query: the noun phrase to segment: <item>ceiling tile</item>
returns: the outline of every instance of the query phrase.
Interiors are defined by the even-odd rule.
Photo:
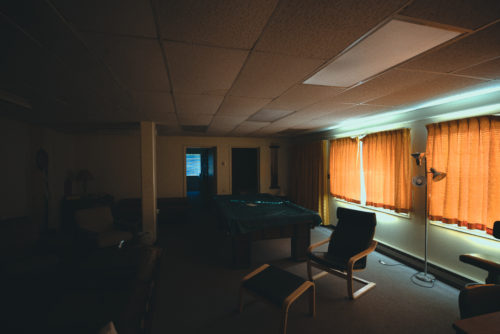
[[[278,110],[264,109],[259,111],[247,119],[250,121],[261,122],[272,122],[284,117],[292,113],[293,113],[293,111],[283,110]]]
[[[296,125],[290,127],[291,130],[298,129],[303,130],[301,131],[308,130],[319,129],[328,127],[334,125],[332,124],[328,120],[322,119],[317,119],[313,120],[307,121],[306,122]]]
[[[444,47],[417,57],[413,60],[401,65],[401,68],[413,69],[447,73],[466,68],[500,56],[500,22],[485,29],[461,39],[456,42]]]
[[[344,88],[300,84],[293,87],[267,105],[265,109],[297,110],[298,110],[309,105],[342,92]]]
[[[134,90],[151,91],[169,91],[170,87],[167,76],[166,70],[161,51],[158,41],[150,39],[110,36],[112,35],[86,33],[84,36],[90,47],[95,50],[96,54],[101,57],[116,75],[125,85]]]
[[[9,47],[3,47],[0,53],[0,82],[5,90],[6,87],[16,88],[11,92],[19,95],[23,94],[22,86],[27,83],[31,83],[38,80],[39,73],[42,68],[42,64],[46,63],[49,58],[37,44],[13,25],[2,15],[0,15],[0,38],[3,44]]]
[[[271,123],[263,122],[259,122],[245,121],[239,125],[234,129],[231,131],[231,135],[235,135],[239,136],[244,135],[248,135],[258,130],[259,129],[264,127],[270,124]]]
[[[218,136],[222,137],[227,135],[230,131],[231,130],[218,129],[209,127],[206,132],[208,135],[213,136]]]
[[[289,128],[285,126],[273,126],[273,124],[270,125],[259,129],[252,133],[252,135],[257,136],[273,136],[277,135],[281,132]]]
[[[252,98],[242,97],[226,96],[226,97],[219,110],[217,115],[224,116],[245,116],[249,116],[253,114],[259,110],[265,105],[271,101],[271,99],[261,98]]]
[[[154,122],[158,124],[174,126],[178,126],[179,124],[177,116],[175,113],[158,112],[152,111],[148,111],[141,114],[145,118],[142,120],[146,120]]]
[[[328,99],[323,101],[322,101],[312,105],[297,112],[295,116],[297,117],[302,115],[306,116],[310,115],[315,117],[319,117],[326,114],[330,113],[335,110],[342,110],[350,108],[354,106],[354,104],[348,103],[342,103],[332,99]]]
[[[323,63],[321,60],[301,58],[272,54],[257,52],[253,52],[250,56],[248,60],[230,92],[230,95],[235,96],[254,97],[273,98],[278,96],[291,86],[304,79]]]
[[[286,128],[290,127],[294,125],[300,124],[311,119],[310,115],[301,114],[298,112],[295,113],[290,115],[276,121],[272,123],[272,126],[281,127],[286,127]]]
[[[229,117],[216,115],[213,118],[208,129],[207,133],[214,134],[228,133],[235,128],[240,124],[246,120],[246,116],[234,117]]]
[[[179,114],[178,116],[179,122],[181,126],[208,126],[210,123],[213,117],[212,115],[204,114],[194,115],[196,114]]]
[[[211,125],[211,127],[233,127],[233,128],[246,120],[246,116],[235,116],[237,117],[231,116],[224,116],[216,115],[215,117],[214,115]]]
[[[350,114],[351,116],[355,116],[366,115],[381,112],[389,111],[393,107],[389,107],[381,105],[365,104],[360,104],[352,107],[343,111]]]
[[[363,113],[359,113],[357,114],[350,110],[352,109],[346,109],[344,110],[337,110],[318,118],[307,121],[300,125],[299,127],[305,127],[311,129],[322,129],[330,127],[339,123],[339,122],[343,121],[352,117],[358,117],[363,115]],[[369,113],[370,112],[366,112],[365,115]],[[293,126],[296,127],[298,126]]]
[[[177,92],[195,93],[202,94],[209,94],[215,91],[227,91],[231,86],[233,82],[240,70],[248,54],[246,51],[191,45],[180,43],[167,42],[165,46],[172,80],[173,90]]]
[[[133,94],[137,107],[140,111],[149,114],[154,114],[173,113],[175,112],[173,104],[172,97],[170,93],[162,92],[144,92],[135,91]]]
[[[181,41],[233,48],[251,49],[253,45],[261,33],[269,17],[276,6],[277,0],[216,0],[206,1],[184,0],[176,0],[172,1],[160,1],[161,30],[164,38],[175,41]]]
[[[496,20],[500,17],[500,8],[498,0],[483,0],[479,1],[475,0],[419,0],[413,2],[405,9],[400,14],[426,20],[473,30]]]
[[[467,87],[471,87],[484,82],[482,80],[449,75],[441,75],[439,78],[412,86],[408,88],[401,90],[383,97],[372,100],[370,104],[394,106],[405,105],[436,98],[442,95],[451,95],[452,91],[457,91]]]
[[[175,93],[175,102],[178,114],[181,115],[189,115],[193,116],[200,115],[214,115],[219,107],[223,99],[223,96],[211,95],[203,95],[185,94]]]
[[[261,51],[281,53],[309,58],[329,59],[336,55],[361,37],[367,32],[407,3],[407,0],[379,0],[357,1],[348,0],[334,1],[300,0],[281,1],[259,41],[256,46],[256,50]]]
[[[71,63],[74,58],[78,58],[81,54],[86,52],[85,45],[78,39],[70,28],[53,9],[47,1],[30,1],[27,3],[24,1],[3,1],[1,9],[2,13],[11,18],[20,29],[38,43],[42,48],[59,57],[62,61]]]
[[[359,116],[360,110],[365,109],[365,113],[369,113],[370,107],[365,108],[359,105],[339,105],[336,107],[331,108],[330,112],[326,113],[322,113],[318,118],[313,115],[307,120],[302,123],[310,128],[317,127],[328,127],[333,125],[334,123],[339,122],[347,118],[355,116]]]
[[[79,30],[137,36],[156,37],[156,31],[152,8],[149,1],[125,0],[74,0],[70,1],[64,0],[53,0],[56,8],[63,14],[65,18]]]
[[[358,104],[375,99],[375,98],[387,95],[391,93],[419,83],[431,80],[439,77],[440,74],[413,71],[409,71],[393,69],[357,86],[339,94],[329,100],[341,103],[354,103]]]
[[[485,62],[475,66],[456,72],[458,74],[471,76],[480,78],[491,79],[495,80],[500,79],[500,57],[489,61]]]

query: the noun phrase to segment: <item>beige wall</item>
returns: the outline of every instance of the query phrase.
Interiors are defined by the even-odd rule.
[[[49,228],[56,228],[60,226],[60,204],[64,194],[64,183],[69,171],[74,168],[74,150],[72,136],[49,129],[36,127],[32,127],[32,150],[34,156],[40,147],[47,151],[49,158],[48,170],[49,190]],[[34,168],[32,173],[36,187],[33,192],[38,199],[34,199],[35,203],[42,197],[40,191],[39,185],[42,180],[40,171]]]
[[[157,157],[158,197],[181,197],[185,196],[185,149],[188,147],[217,147],[217,189],[219,194],[231,194],[231,148],[260,148],[260,192],[286,194],[288,189],[288,154],[289,148],[288,141],[265,138],[244,138],[236,137],[232,138],[218,137],[195,137],[173,136],[159,136],[157,140]],[[270,151],[269,147],[272,142],[280,145],[279,154],[279,184],[281,189],[277,191],[269,188],[271,183],[270,176]]]
[[[479,253],[497,255],[500,262],[500,242],[456,231],[443,227],[429,224],[428,239],[428,261],[431,263],[471,279],[483,282],[488,273],[469,265],[459,262],[459,255],[466,253]],[[376,239],[381,242],[404,252],[422,259],[424,258],[424,225],[425,188],[412,187],[414,212],[411,213],[410,218],[405,218],[376,211],[377,221]],[[425,151],[425,146],[427,134],[425,124],[430,122],[419,121],[404,125],[411,128],[412,144],[412,152]],[[361,207],[330,198],[331,223],[336,224],[336,206],[349,207],[357,210]],[[423,174],[423,169],[419,170],[414,165],[412,175],[419,175]]]
[[[10,120],[0,119],[0,153],[2,157],[2,173],[0,173],[0,219],[21,216],[29,216],[41,225],[45,215],[45,180],[43,175],[36,166],[35,157],[38,150],[42,148],[47,152],[49,160],[48,171],[48,193],[49,199],[48,226],[54,228],[60,225],[60,204],[64,191],[64,182],[67,170],[73,167],[73,148],[71,136],[59,133],[50,129]]]
[[[28,166],[30,149],[29,128],[27,124],[3,119],[0,119],[0,157],[1,162],[0,185],[0,219],[29,215],[29,199],[28,195],[29,179],[29,173]]]
[[[115,199],[128,198],[141,198],[141,190],[140,142],[140,134],[84,134],[74,135],[75,155],[75,172],[84,169],[88,169],[95,179],[89,182],[87,191],[90,193],[102,193],[111,194]],[[81,192],[81,189],[76,185],[76,192]]]

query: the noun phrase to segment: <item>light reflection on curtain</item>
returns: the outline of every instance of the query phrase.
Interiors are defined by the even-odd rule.
[[[295,145],[292,149],[291,171],[290,194],[290,199],[294,202],[309,209],[316,211],[320,214],[324,225],[329,225],[329,212],[327,184],[325,156],[326,158],[326,141],[315,141],[317,142],[300,143]]]
[[[428,174],[429,208],[429,218],[473,229],[485,230],[491,235],[494,221],[500,220],[500,117],[486,116],[427,125],[428,135],[426,152],[428,169],[432,167],[439,171],[447,172],[447,176],[442,181],[432,182]]]
[[[410,149],[410,129],[399,129],[401,130],[387,131],[370,134],[362,139],[363,145],[363,166],[365,183],[366,201],[366,205],[394,210],[396,212],[408,213],[411,209],[411,191],[410,164],[411,160]]]
[[[360,153],[358,149],[358,140],[350,138],[342,138],[330,141],[330,160],[329,164],[330,182],[330,192],[332,196],[352,202],[360,204]]]

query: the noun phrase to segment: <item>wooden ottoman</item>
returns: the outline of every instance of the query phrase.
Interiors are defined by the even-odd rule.
[[[239,311],[242,312],[243,308],[243,291],[253,296],[261,299],[282,309],[282,321],[281,325],[282,333],[286,334],[287,325],[288,311],[291,304],[306,291],[309,290],[309,310],[311,315],[315,317],[315,287],[314,283],[282,269],[272,266],[268,264],[264,264],[244,277],[240,288],[239,305]]]

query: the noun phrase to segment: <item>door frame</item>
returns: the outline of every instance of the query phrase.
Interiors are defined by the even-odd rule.
[[[187,196],[187,186],[186,165],[186,159],[187,149],[210,149],[215,148],[215,151],[214,168],[215,169],[214,173],[216,188],[216,192],[218,192],[217,181],[218,177],[217,176],[218,172],[217,165],[217,161],[219,153],[218,150],[218,146],[216,145],[183,145],[183,189],[182,193],[184,198],[188,197]]]

